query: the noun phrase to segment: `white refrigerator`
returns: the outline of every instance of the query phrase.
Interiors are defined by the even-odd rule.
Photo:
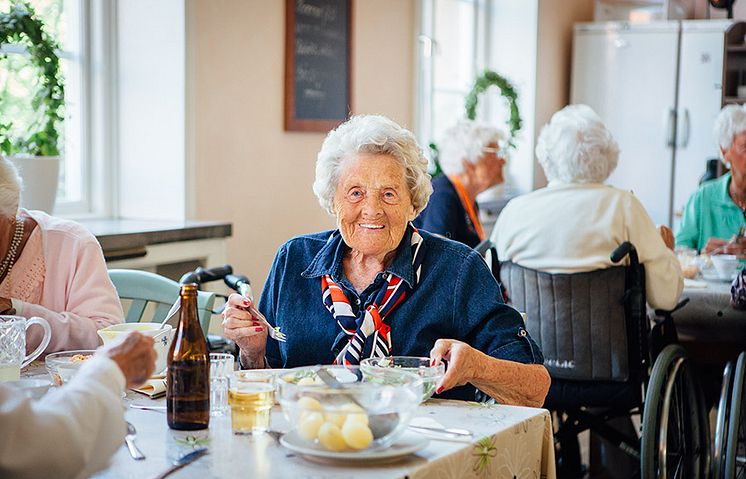
[[[607,183],[619,188],[633,191],[646,208],[655,223],[677,227],[681,212],[690,194],[696,190],[699,179],[704,172],[707,158],[719,156],[712,132],[715,119],[721,107],[727,32],[734,25],[734,21],[698,21],[694,20],[635,24],[612,22],[576,24],[574,34],[571,103],[586,103],[600,115],[620,146],[619,164]]]

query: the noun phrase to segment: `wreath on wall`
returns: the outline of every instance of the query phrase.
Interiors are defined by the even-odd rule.
[[[39,87],[30,102],[35,110],[43,109],[43,119],[37,127],[28,132],[25,138],[10,138],[12,123],[0,117],[0,152],[6,155],[25,154],[36,156],[60,156],[58,126],[64,121],[64,82],[57,53],[59,47],[56,41],[46,33],[43,23],[37,18],[32,7],[27,2],[18,2],[11,6],[9,13],[0,13],[0,45],[15,43],[25,45],[30,56],[31,61],[39,71]],[[0,60],[8,57],[6,53],[0,52]]]
[[[467,95],[465,99],[465,107],[466,117],[471,120],[476,119],[476,111],[480,95],[493,86],[497,87],[500,91],[501,96],[506,100],[510,111],[510,117],[508,121],[509,132],[509,136],[507,144],[508,148],[515,148],[515,139],[522,126],[522,121],[517,103],[518,95],[513,85],[507,79],[495,72],[487,69],[483,74],[477,77],[471,90]],[[436,177],[443,173],[438,160],[439,150],[437,144],[430,142],[429,146],[435,167],[432,177]]]
[[[492,86],[497,87],[500,91],[501,96],[506,100],[510,111],[510,117],[508,121],[509,132],[508,147],[512,148],[516,147],[514,141],[522,126],[522,122],[517,103],[518,96],[514,87],[507,79],[495,72],[487,69],[483,74],[476,79],[473,88],[467,95],[465,99],[465,107],[467,119],[475,120],[479,96]]]

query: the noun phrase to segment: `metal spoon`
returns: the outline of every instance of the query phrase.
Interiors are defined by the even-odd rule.
[[[130,454],[134,460],[141,460],[145,459],[145,455],[139,450],[134,441],[136,438],[136,430],[134,426],[129,422],[127,422],[127,433],[125,437],[125,441],[128,448]]]

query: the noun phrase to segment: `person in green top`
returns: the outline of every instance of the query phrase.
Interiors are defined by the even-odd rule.
[[[688,200],[675,238],[677,246],[683,246],[696,249],[708,254],[714,253],[734,254],[744,257],[746,253],[746,240],[743,235],[743,231],[746,226],[746,108],[738,105],[728,105],[722,109],[716,121],[714,130],[723,160],[730,167],[730,171],[721,177],[704,183]]]

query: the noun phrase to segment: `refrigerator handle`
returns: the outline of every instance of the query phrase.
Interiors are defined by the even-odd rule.
[[[688,109],[684,109],[683,122],[680,136],[681,140],[680,147],[683,148],[687,148],[689,143],[690,135],[690,114]]]
[[[666,146],[670,148],[675,148],[675,137],[674,137],[676,118],[676,113],[674,109],[670,108],[668,112],[667,120],[666,125]]]

